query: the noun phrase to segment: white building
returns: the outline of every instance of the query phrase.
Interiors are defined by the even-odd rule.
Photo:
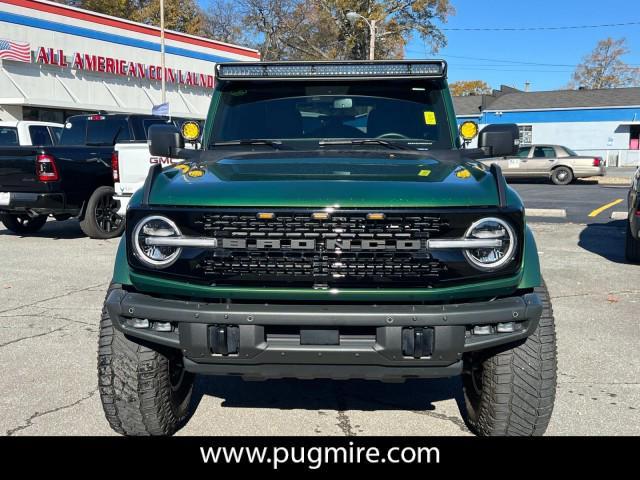
[[[628,88],[526,92],[503,86],[490,95],[459,97],[453,97],[458,123],[471,119],[482,125],[494,123],[515,123],[519,125],[521,144],[557,144],[566,146],[580,154],[602,156],[610,166],[640,165],[640,88]]]
[[[150,113],[153,106],[161,103],[161,81],[160,30],[154,27],[42,0],[1,0],[0,5],[0,120],[41,120],[61,122],[73,113],[96,111]],[[166,65],[165,69],[166,95],[172,116],[205,119],[214,82],[214,63],[226,61],[258,60],[260,55],[255,50],[171,31],[166,31]]]

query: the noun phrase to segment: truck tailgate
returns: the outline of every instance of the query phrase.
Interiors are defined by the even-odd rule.
[[[44,192],[48,190],[48,186],[38,181],[36,173],[36,157],[41,151],[40,149],[27,146],[22,147],[4,147],[0,148],[0,191],[27,192]]]
[[[131,195],[142,186],[148,174],[149,169],[156,164],[167,166],[184,161],[180,159],[174,159],[163,157],[151,156],[147,143],[121,143],[116,145],[115,149],[118,155],[119,173],[119,182],[117,182],[115,187],[116,195]]]

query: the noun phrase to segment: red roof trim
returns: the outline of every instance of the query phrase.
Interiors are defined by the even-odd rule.
[[[154,27],[147,26],[123,20],[119,20],[93,12],[68,7],[64,5],[45,3],[33,0],[0,0],[2,3],[6,3],[21,7],[37,10],[49,13],[91,22],[136,32],[157,37],[160,37],[160,30]],[[227,52],[256,58],[260,57],[259,53],[253,50],[233,46],[211,40],[200,38],[196,38],[186,35],[170,31],[165,31],[165,38],[167,39]]]

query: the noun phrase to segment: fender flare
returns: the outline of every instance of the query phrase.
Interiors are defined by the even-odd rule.
[[[536,242],[532,231],[528,225],[525,226],[524,249],[522,263],[522,274],[520,282],[518,286],[519,289],[529,289],[541,286],[542,284],[542,278]]]

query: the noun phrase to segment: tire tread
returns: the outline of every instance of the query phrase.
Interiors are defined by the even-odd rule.
[[[177,407],[172,403],[169,373],[169,362],[166,356],[161,353],[129,340],[123,333],[114,328],[107,310],[103,308],[101,317],[98,353],[98,379],[100,396],[106,418],[113,430],[123,435],[137,436],[152,435],[171,435],[183,425],[189,414],[190,390],[183,405],[188,408]]]
[[[494,354],[484,359],[482,378],[483,385],[479,403],[474,414],[467,419],[471,428],[481,435],[515,435],[538,436],[545,432],[550,420],[555,399],[557,376],[557,350],[553,311],[546,285],[535,289],[542,302],[543,310],[538,327],[525,342],[511,349]],[[467,409],[473,408],[467,397]]]

